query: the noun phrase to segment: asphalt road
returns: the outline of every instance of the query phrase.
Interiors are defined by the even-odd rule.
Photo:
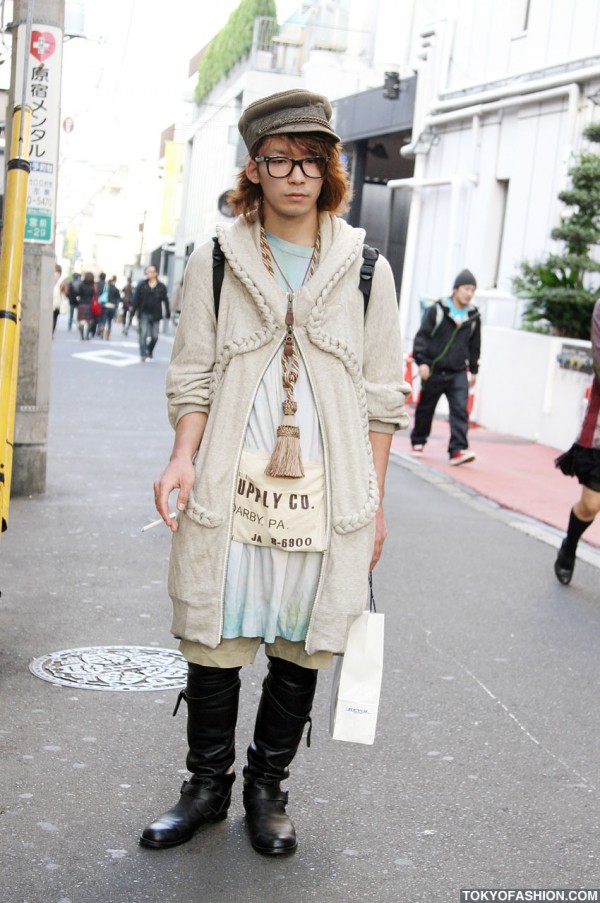
[[[597,569],[580,561],[572,587],[560,587],[552,573],[553,548],[514,528],[511,517],[451,484],[431,483],[397,461],[390,466],[386,497],[389,537],[374,579],[378,606],[386,615],[386,666],[377,740],[373,748],[335,742],[327,736],[330,675],[323,671],[317,693],[311,749],[301,747],[287,785],[300,846],[294,857],[269,859],[253,853],[245,833],[239,779],[228,819],[169,852],[143,849],[137,843],[142,826],[176,801],[185,769],[185,711],[170,717],[178,691],[104,692],[54,685],[29,673],[30,660],[56,650],[124,644],[174,648],[165,578],[170,538],[162,527],[141,534],[140,526],[154,519],[152,481],[166,462],[172,439],[164,401],[164,379],[171,343],[161,335],[154,362],[140,365],[134,340],[122,344],[119,326],[111,343],[81,342],[60,318],[54,342],[47,493],[43,496],[12,501],[8,531],[0,542],[0,900],[5,903],[171,903],[182,900],[206,903],[388,903],[458,903],[460,888],[579,888],[600,887],[598,789],[600,785],[598,662],[600,611]],[[266,665],[261,652],[255,665],[244,669],[238,737],[240,772]]]

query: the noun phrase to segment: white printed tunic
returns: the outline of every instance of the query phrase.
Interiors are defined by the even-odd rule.
[[[241,637],[261,637],[269,644],[278,636],[295,643],[305,639],[320,576],[322,553],[314,551],[292,551],[232,541],[228,560],[225,595],[223,637],[227,639]],[[252,450],[271,453],[275,445],[277,428],[283,420],[282,403],[286,394],[282,382],[281,347],[269,365],[258,388],[246,431],[245,446]],[[317,411],[306,368],[300,356],[299,376],[294,390],[298,408],[294,419],[300,430],[300,439],[303,463],[324,464],[323,446]],[[314,249],[287,242],[267,232],[267,238],[278,263],[295,292],[300,288]],[[288,287],[275,266],[277,283],[287,291]]]

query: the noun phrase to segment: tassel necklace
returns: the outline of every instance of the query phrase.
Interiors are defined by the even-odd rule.
[[[295,415],[297,411],[297,403],[295,399],[295,387],[299,374],[299,357],[294,338],[294,311],[293,306],[295,293],[279,264],[269,244],[264,228],[261,226],[260,242],[262,260],[268,271],[275,279],[274,263],[288,289],[287,298],[287,308],[285,320],[286,334],[283,345],[282,364],[282,380],[286,395],[282,404],[284,417],[282,423],[277,429],[277,439],[270,461],[265,470],[266,475],[274,477],[299,478],[305,475],[302,463],[299,428],[295,423]],[[300,287],[301,289],[314,273],[318,264],[320,245],[320,234],[317,234],[315,245]]]

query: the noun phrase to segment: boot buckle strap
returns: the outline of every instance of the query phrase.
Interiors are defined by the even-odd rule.
[[[308,723],[309,726],[306,739],[306,744],[309,749],[311,745],[312,723],[312,719],[309,714],[305,719],[305,723]]]
[[[297,715],[287,710],[274,695],[265,679],[262,690],[267,692],[272,702],[285,716],[294,720],[303,722],[303,726],[308,723],[309,725],[309,729],[307,733],[307,748],[311,746],[312,721],[310,714],[306,715]]]
[[[257,780],[244,788],[243,794],[245,802],[282,802],[284,806],[288,804],[288,791],[284,791],[276,784],[270,784]]]
[[[187,699],[186,690],[184,689],[180,691],[180,692],[177,698],[176,704],[172,714],[173,718],[176,715],[182,700],[185,700],[187,704]]]

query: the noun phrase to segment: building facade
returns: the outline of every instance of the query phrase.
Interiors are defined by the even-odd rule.
[[[475,420],[490,428],[565,448],[574,440],[590,375],[560,366],[566,352],[560,340],[520,331],[523,302],[514,297],[511,283],[523,259],[534,260],[556,248],[550,236],[563,211],[557,194],[566,186],[574,155],[585,149],[583,129],[600,116],[600,5],[594,0],[427,0],[374,0],[361,4],[344,0],[315,0],[281,27],[276,37],[262,42],[259,21],[252,53],[199,104],[189,103],[187,119],[175,125],[175,140],[182,145],[181,206],[168,266],[170,282],[180,278],[191,250],[214,234],[215,221],[227,216],[225,197],[245,156],[235,127],[242,109],[256,98],[285,88],[304,87],[327,94],[334,103],[335,126],[344,141],[355,194],[348,220],[367,229],[367,241],[381,249],[391,261],[398,287],[401,325],[409,351],[426,303],[450,292],[455,273],[468,266],[479,280],[476,300],[482,311],[484,327],[482,364],[473,414]],[[398,94],[384,96],[385,73],[397,76]],[[527,380],[515,361],[530,362],[536,374]],[[191,100],[195,81],[195,67],[187,89]]]
[[[519,326],[519,306],[510,291],[520,260],[539,258],[554,247],[549,233],[560,221],[562,207],[556,195],[568,185],[568,171],[575,153],[583,150],[582,130],[600,114],[600,6],[593,0],[514,0],[501,4],[486,0],[427,3],[434,16],[419,23],[415,43],[418,84],[412,140],[401,152],[415,161],[414,180],[391,190],[411,192],[411,206],[407,253],[402,282],[401,313],[405,334],[413,336],[418,326],[422,298],[438,297],[450,290],[455,273],[467,265],[478,277],[478,296],[487,325]]]
[[[274,92],[300,87],[326,94],[334,103],[334,123],[344,142],[353,184],[354,202],[349,221],[367,228],[367,241],[382,248],[385,242],[394,252],[396,278],[400,278],[404,240],[390,237],[387,215],[387,197],[382,199],[388,179],[412,173],[414,162],[401,159],[398,148],[410,140],[415,92],[414,73],[397,100],[382,99],[386,61],[375,56],[387,0],[364,0],[360,4],[349,0],[317,0],[303,4],[299,12],[275,29],[272,20],[256,19],[252,52],[198,104],[193,102],[198,60],[193,59],[186,94],[189,102],[187,118],[175,124],[175,140],[182,145],[182,181],[180,214],[168,268],[170,281],[178,281],[193,248],[212,237],[216,222],[227,218],[226,192],[233,187],[236,173],[245,161],[245,151],[236,127],[243,108],[256,99]],[[368,116],[362,124],[357,123],[357,110]],[[398,213],[395,220],[402,226],[402,216]],[[399,73],[399,63],[393,63]],[[406,233],[406,214],[403,225]]]

